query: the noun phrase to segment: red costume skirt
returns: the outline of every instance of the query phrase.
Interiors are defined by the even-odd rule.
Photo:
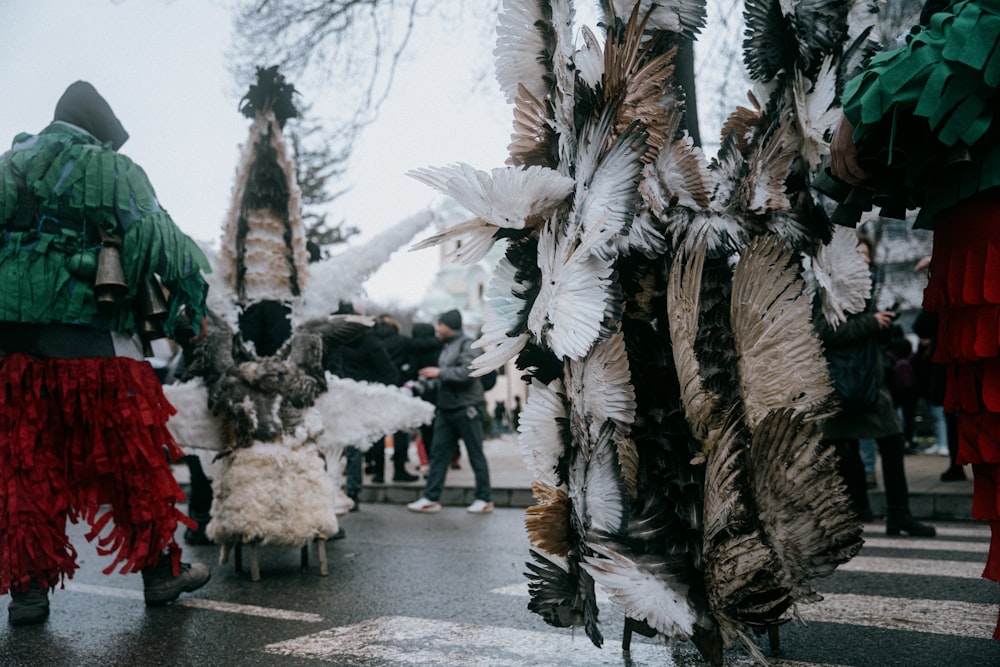
[[[53,588],[76,570],[76,554],[66,535],[66,521],[84,519],[91,527],[86,539],[98,541],[98,553],[114,556],[106,574],[119,567],[122,573],[133,573],[156,563],[166,549],[177,569],[181,551],[174,538],[178,522],[194,526],[175,506],[185,498],[170,469],[170,461],[182,455],[165,426],[173,412],[151,367],[145,362],[122,358],[39,360],[23,354],[0,355],[0,593],[25,590],[33,578],[41,588]]]
[[[990,522],[992,539],[983,577],[1000,582],[1000,195],[991,193],[976,197],[944,212],[935,220],[934,241],[929,280],[924,297],[924,308],[939,313],[940,320],[935,361],[949,364],[944,409],[957,414],[959,433],[958,465],[971,464],[974,476],[973,518]],[[999,622],[993,638],[1000,640]]]

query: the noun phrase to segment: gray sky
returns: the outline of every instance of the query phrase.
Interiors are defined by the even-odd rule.
[[[80,78],[92,82],[112,106],[132,137],[122,150],[146,170],[164,207],[187,234],[202,241],[217,242],[228,207],[241,145],[250,124],[238,111],[238,101],[247,87],[233,84],[223,58],[230,36],[230,13],[222,0],[121,0],[35,0],[0,3],[0,39],[6,54],[0,61],[0,89],[5,91],[0,109],[0,145],[4,150],[19,131],[38,132],[50,121],[56,101],[68,84]],[[415,42],[377,123],[364,131],[347,176],[351,191],[333,204],[331,214],[363,230],[355,244],[441,199],[435,192],[403,174],[410,168],[464,161],[484,170],[503,164],[510,132],[510,111],[492,80],[476,88],[473,78],[490,58],[492,44],[474,44],[459,33],[435,40],[433,50]],[[372,298],[410,303],[418,301],[437,267],[437,250],[402,251],[365,285]],[[335,98],[335,85],[326,91],[299,90],[304,100]],[[322,106],[313,108],[314,116],[322,116]]]

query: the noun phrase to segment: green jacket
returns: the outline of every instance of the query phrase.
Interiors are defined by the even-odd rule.
[[[903,47],[876,55],[862,73],[847,84],[843,96],[844,112],[854,126],[860,161],[875,175],[874,187],[895,193],[906,208],[921,208],[914,226],[932,229],[935,216],[941,211],[986,190],[1000,186],[1000,128],[996,122],[1000,76],[1000,0],[953,0],[944,11],[934,14],[926,26],[916,27]]]
[[[168,335],[172,334],[175,317],[182,306],[189,309],[196,327],[204,314],[207,285],[200,272],[209,270],[208,262],[198,246],[178,228],[160,205],[142,168],[77,126],[55,121],[37,135],[19,134],[9,151],[0,156],[0,286],[0,322],[83,324],[126,333],[136,332],[135,306],[140,288],[155,274],[169,293]],[[122,263],[129,291],[121,306],[107,320],[98,313],[93,285],[101,244],[96,229],[121,240]],[[14,228],[19,209],[32,206],[32,197],[38,206],[27,228]]]

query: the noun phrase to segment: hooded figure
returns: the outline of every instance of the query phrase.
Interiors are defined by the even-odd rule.
[[[193,241],[181,232],[161,207],[142,169],[117,151],[129,136],[108,104],[89,83],[79,81],[69,86],[56,105],[53,122],[37,135],[18,134],[10,151],[0,156],[0,320],[0,509],[0,594],[10,592],[9,621],[15,625],[39,623],[49,616],[48,592],[76,571],[76,553],[66,534],[66,519],[87,521],[113,561],[104,572],[143,573],[146,604],[161,605],[203,585],[210,576],[205,565],[183,565],[174,535],[179,523],[192,523],[175,507],[184,497],[169,464],[183,454],[165,426],[173,410],[135,338],[153,324],[172,336],[176,327],[197,330],[205,311],[207,261]],[[161,281],[167,292],[155,310],[148,308]]]

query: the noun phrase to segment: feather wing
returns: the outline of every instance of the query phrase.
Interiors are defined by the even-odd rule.
[[[526,345],[530,337],[527,331],[527,320],[528,304],[524,297],[530,286],[527,282],[518,280],[518,271],[508,254],[498,261],[486,292],[484,302],[485,308],[481,337],[472,345],[487,350],[471,362],[470,367],[477,374],[498,368],[517,355]]]
[[[517,95],[519,86],[523,86],[537,99],[545,99],[549,93],[548,85],[553,65],[554,36],[551,24],[552,16],[547,4],[531,0],[505,0],[498,20],[496,46],[494,50],[496,78],[508,102],[512,103]]]
[[[528,89],[519,85],[518,94],[514,101],[513,119],[513,131],[508,149],[510,156],[508,163],[515,166],[537,166],[555,167],[558,161],[556,136],[550,120],[551,108],[546,102],[532,95]]]
[[[601,334],[609,293],[612,283],[613,264],[608,260],[592,255],[575,252],[576,243],[565,235],[557,236],[548,224],[545,231],[540,235],[538,246],[538,260],[542,275],[539,292],[528,315],[528,327],[538,340],[544,341],[558,357],[582,358]]]
[[[681,392],[681,402],[693,433],[699,441],[704,442],[719,399],[704,389],[700,372],[700,365],[695,350],[695,341],[698,331],[700,304],[700,291],[707,243],[702,239],[693,255],[682,253],[675,258],[671,268],[667,290],[667,309],[673,356]]]
[[[855,230],[838,226],[834,231],[831,242],[820,247],[810,263],[812,277],[815,282],[820,298],[823,315],[831,326],[836,326],[846,320],[848,314],[862,311],[871,293],[872,285],[871,274],[868,264],[864,261]]]
[[[526,510],[525,524],[529,540],[532,547],[553,555],[564,557],[569,553],[572,545],[570,537],[570,501],[565,489],[553,487],[542,482],[534,481],[532,485],[532,494],[537,502]]]
[[[689,587],[672,574],[668,558],[661,555],[651,555],[634,559],[613,548],[611,544],[591,539],[588,543],[595,556],[582,558],[581,565],[606,592],[611,600],[627,617],[641,620],[666,637],[686,641],[693,635],[696,615],[688,595]]]
[[[558,468],[568,442],[568,408],[561,380],[553,380],[548,386],[532,378],[529,388],[529,395],[518,421],[519,444],[526,466],[533,474],[534,480],[553,488],[563,486],[566,481],[559,479]]]
[[[518,230],[535,225],[564,203],[575,187],[575,181],[550,168],[541,166],[495,168],[488,173],[464,164],[436,168],[422,168],[409,171],[407,175],[450,196],[476,216],[495,226]]]
[[[702,0],[641,0],[637,4],[632,0],[611,0],[610,4],[616,16],[627,16],[631,13],[633,6],[637,6],[640,17],[649,15],[646,26],[648,30],[678,33],[689,39],[693,40],[704,26],[706,19],[706,2]]]
[[[792,88],[795,104],[798,130],[803,139],[802,154],[811,172],[819,165],[823,155],[829,154],[829,140],[841,114],[840,108],[837,102],[837,72],[833,56],[828,56],[823,61],[815,81],[808,80],[803,73],[795,71]]]
[[[482,219],[477,217],[456,224],[443,232],[429,237],[412,245],[410,250],[421,250],[451,241],[456,241],[453,248],[448,251],[446,256],[453,262],[469,265],[477,262],[484,258],[496,244],[498,228],[494,225]]]
[[[832,446],[820,446],[822,434],[815,422],[806,421],[803,414],[787,409],[781,409],[767,415],[755,430],[750,449],[750,461],[753,471],[753,491],[761,522],[780,563],[783,585],[790,589],[795,600],[815,601],[822,599],[809,583],[811,579],[831,574],[837,566],[851,559],[862,546],[861,527],[850,506],[842,479],[837,470],[837,456]]]
[[[773,237],[760,236],[754,239],[741,256],[734,273],[731,318],[741,392],[748,426],[752,431],[765,415],[782,406],[804,411],[817,411],[833,393],[822,347],[812,323],[812,307],[805,294],[792,253]]]

